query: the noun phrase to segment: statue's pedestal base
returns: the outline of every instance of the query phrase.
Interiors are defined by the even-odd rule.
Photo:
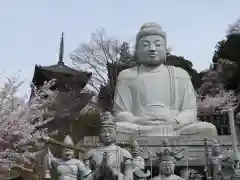
[[[206,161],[204,141],[204,137],[196,136],[176,136],[172,137],[168,136],[169,137],[159,136],[152,136],[142,137],[135,137],[138,143],[141,148],[146,148],[151,154],[151,158],[147,162],[149,167],[156,167],[157,170],[159,160],[156,153],[162,151],[163,145],[163,140],[167,138],[171,147],[174,149],[184,149],[185,157],[181,160],[176,162],[176,168],[178,171],[178,175],[186,178],[189,174],[192,169],[198,170],[204,176],[204,168]],[[223,152],[226,156],[231,156],[232,152],[232,140],[231,136],[218,136],[214,138],[209,138],[207,142],[208,146],[209,152],[211,152],[211,146],[214,139],[218,140],[222,148]],[[224,170],[224,175],[228,180],[232,171],[232,166],[231,162],[223,162]],[[130,142],[129,136],[121,134],[123,135],[119,135],[117,140],[126,144]],[[149,154],[146,154],[144,158],[148,159]]]
[[[163,147],[163,140],[167,138],[171,147],[174,148],[183,148],[185,156],[182,160],[177,162],[177,166],[204,166],[206,157],[205,156],[204,137],[196,136],[146,136],[135,136],[134,138],[136,139],[140,147],[148,149],[151,153],[151,161],[153,164],[157,163],[157,157],[156,152],[160,152]],[[218,140],[224,152],[225,153],[230,156],[232,152],[232,140],[231,136],[218,136],[213,138],[209,138],[207,142],[209,146],[208,148],[210,152],[211,150],[211,146],[213,142],[214,139]],[[123,143],[127,145],[131,140],[132,137],[126,134],[119,134],[117,137],[117,141]],[[231,166],[231,163],[226,162],[227,166]]]
[[[134,136],[128,133],[118,133],[117,138],[117,143],[121,144],[128,149],[129,145],[133,138],[138,141],[139,146],[142,148],[147,149],[145,156],[143,156],[144,159],[148,159],[146,164],[149,168],[154,167],[157,171],[155,175],[157,175],[158,171],[158,158],[155,152],[160,152],[163,147],[163,140],[167,138],[171,147],[175,149],[179,148],[183,148],[185,156],[181,161],[177,161],[176,167],[179,171],[179,175],[181,174],[182,177],[186,176],[185,172],[189,172],[191,168],[196,169],[203,172],[205,164],[206,156],[205,157],[204,136],[140,136],[135,134]],[[230,157],[232,153],[232,136],[218,136],[213,138],[209,138],[207,142],[208,146],[209,152],[211,152],[211,146],[214,139],[218,140],[220,144],[225,155]],[[226,177],[229,177],[231,175],[229,174],[232,170],[232,166],[231,162],[224,162],[224,171]],[[90,141],[86,142],[80,146],[95,148],[99,145],[97,142]],[[149,159],[149,155],[151,156]]]

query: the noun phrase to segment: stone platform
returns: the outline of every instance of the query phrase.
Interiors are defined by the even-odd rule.
[[[177,166],[204,166],[205,164],[206,157],[205,156],[204,137],[194,136],[188,137],[184,136],[160,137],[152,136],[154,137],[136,137],[135,139],[137,140],[140,147],[145,149],[146,148],[150,153],[151,151],[151,160],[148,162],[154,165],[157,161],[157,159],[156,152],[160,152],[163,147],[162,143],[165,138],[167,138],[172,148],[184,148],[185,158],[178,162],[177,161]],[[208,139],[207,143],[209,152],[211,152],[212,147],[212,142],[214,139],[218,140],[221,145],[223,152],[228,156],[232,156],[232,140],[231,136],[218,136],[218,137],[210,139]],[[119,144],[125,144],[126,148],[127,147],[131,139],[131,137],[123,135],[120,136],[119,135],[117,141],[122,143]],[[226,162],[226,166],[231,166],[231,163]],[[143,158],[147,158],[147,156]]]
[[[205,156],[204,137],[196,136],[146,136],[148,137],[140,136],[132,136],[128,134],[118,134],[117,139],[117,143],[121,146],[128,148],[130,143],[133,139],[137,140],[140,147],[146,150],[150,152],[151,160],[148,160],[149,167],[151,163],[154,167],[157,162],[157,158],[156,153],[161,151],[163,147],[163,140],[168,138],[171,147],[177,149],[182,148],[184,149],[185,157],[181,161],[177,162],[177,166],[204,166],[206,158]],[[211,152],[213,140],[218,140],[224,153],[228,156],[232,156],[232,140],[231,136],[218,136],[215,138],[209,138],[207,142],[209,152]],[[87,148],[96,147],[98,146],[98,141],[96,138],[94,143],[92,140],[86,138],[86,140],[79,146],[83,146]],[[149,154],[145,153],[143,158],[148,159]],[[226,161],[225,165],[230,167],[231,163]]]

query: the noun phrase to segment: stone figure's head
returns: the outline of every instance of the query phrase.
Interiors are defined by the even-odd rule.
[[[110,112],[105,112],[101,115],[100,130],[100,134],[99,136],[100,142],[106,145],[109,145],[115,142],[116,138],[116,127],[117,129],[116,122],[115,123],[114,118]]]
[[[139,153],[140,147],[137,141],[136,140],[132,143],[131,150],[132,156],[135,157],[140,156],[140,151]]]
[[[191,180],[201,180],[203,177],[203,175],[198,171],[194,169],[190,169],[189,175],[188,179]]]
[[[212,149],[212,153],[215,155],[217,155],[221,153],[220,145],[218,141],[216,140],[213,141]]]
[[[167,45],[166,44],[166,34],[163,30],[161,26],[156,23],[146,23],[141,26],[139,33],[137,34],[136,41],[136,47],[135,57],[138,64],[141,64],[147,66],[157,66],[166,62]]]
[[[170,151],[168,147],[164,148],[164,149],[162,153],[157,153],[157,155],[159,158],[160,163],[159,164],[159,168],[160,172],[166,176],[170,176],[170,175],[174,174],[175,167],[176,163],[176,159],[173,152]]]
[[[62,158],[65,160],[69,160],[73,158],[74,152],[72,149],[64,148],[62,150]],[[68,135],[66,135],[64,140],[64,144],[71,146],[75,146],[74,145],[72,138]]]

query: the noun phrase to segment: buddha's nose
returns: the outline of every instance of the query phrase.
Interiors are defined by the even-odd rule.
[[[107,137],[109,137],[110,133],[108,132],[106,132],[105,135]]]
[[[155,52],[156,50],[156,49],[155,45],[151,44],[149,50],[149,52]]]

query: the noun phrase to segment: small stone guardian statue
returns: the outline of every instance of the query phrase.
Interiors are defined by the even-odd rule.
[[[134,141],[131,148],[131,152],[133,157],[132,164],[133,162],[133,169],[134,179],[137,180],[146,180],[151,174],[151,173],[145,166],[145,161],[143,157],[142,157],[140,152],[140,148],[137,142],[138,141]]]
[[[190,169],[188,180],[203,180],[201,179],[205,176],[203,175],[198,171],[194,169]]]
[[[208,173],[211,177],[212,180],[222,180],[224,176],[223,173],[223,161],[229,160],[227,159],[229,158],[225,156],[222,152],[220,148],[219,142],[216,140],[213,141],[213,142],[211,155],[209,156],[208,163],[208,170],[210,170],[210,172]]]
[[[240,180],[240,151],[239,151],[237,138],[236,131],[234,115],[233,109],[228,109],[228,114],[230,127],[232,140],[232,149],[233,147],[232,157],[233,165],[232,163],[233,172],[231,176],[231,180]]]
[[[62,158],[55,158],[52,154],[50,150],[48,150],[47,159],[48,167],[45,174],[45,179],[55,179],[51,176],[56,175],[58,180],[92,180],[92,171],[86,166],[85,166],[83,162],[78,159],[73,159],[74,151],[72,150],[67,148],[63,148],[62,151]],[[64,144],[68,145],[73,146],[74,144],[70,136],[67,135],[64,140]]]
[[[163,152],[157,153],[157,155],[159,158],[159,171],[160,171],[159,175],[153,178],[153,180],[182,180],[184,179],[174,174],[176,162],[177,160],[181,160],[184,156],[184,155],[180,153],[180,151],[173,152],[171,148],[167,147],[164,147],[163,150]],[[166,139],[165,142],[166,144]]]
[[[99,138],[100,140],[100,148],[90,150],[85,156],[84,160],[86,165],[93,171],[94,177],[95,180],[133,180],[132,155],[126,150],[120,147],[115,144],[116,136],[116,129],[117,127],[114,118],[110,112],[106,112],[101,115],[100,130]]]
[[[235,164],[232,165],[233,171],[231,178],[231,180],[240,180],[240,162],[238,161],[236,161]]]

